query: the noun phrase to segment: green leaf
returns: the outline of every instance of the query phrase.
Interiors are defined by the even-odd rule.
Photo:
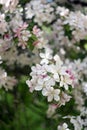
[[[50,34],[52,31],[50,27],[42,26],[42,28],[46,33]]]
[[[13,95],[9,93],[7,93],[7,99],[8,105],[12,106],[14,99]]]
[[[85,50],[87,50],[87,43],[85,44],[84,45]]]

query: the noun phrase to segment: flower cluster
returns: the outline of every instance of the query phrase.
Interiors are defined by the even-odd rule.
[[[54,19],[54,12],[53,14],[54,8],[49,5],[51,4],[43,4],[43,1],[39,0],[38,1],[34,0],[32,1],[28,4],[27,4],[25,8],[26,12],[26,18],[29,19],[33,19],[31,18],[35,16],[34,22],[37,22],[41,27],[42,23],[46,22],[49,23]]]
[[[52,101],[54,99],[56,101],[60,101],[61,99],[61,104],[65,104],[64,101],[62,103],[62,97],[64,96],[63,91],[64,88],[64,91],[68,91],[70,86],[72,86],[73,88],[74,77],[72,73],[67,67],[63,65],[63,63],[58,55],[56,55],[52,57],[51,52],[47,50],[45,54],[44,53],[40,53],[40,56],[42,59],[40,64],[36,64],[36,66],[31,67],[32,71],[30,74],[31,78],[32,76],[31,80],[27,80],[26,83],[27,83],[29,87],[31,92],[35,91],[34,90],[38,91],[42,90],[42,94],[43,96],[47,96],[48,102]]]
[[[41,92],[41,96],[47,97],[47,101],[44,100],[47,106],[48,104],[48,109],[46,113],[47,114],[47,118],[51,118],[57,121],[58,119],[58,125],[57,130],[87,130],[87,15],[85,11],[73,9],[73,5],[68,8],[69,3],[64,5],[68,5],[67,7],[63,6],[63,2],[68,2],[65,0],[60,1],[58,0],[29,0],[31,1],[23,0],[22,1],[16,0],[0,0],[0,89],[0,93],[5,90],[9,92],[17,98],[14,100],[14,104],[19,105],[15,103],[21,96],[18,91],[23,92],[20,89],[21,84],[23,84],[22,89],[27,85],[25,89],[29,88],[29,92],[34,93],[28,96],[35,94],[35,98],[37,99],[33,99],[33,103],[38,106],[39,99],[38,98],[37,93]],[[0,102],[2,99],[0,95]],[[20,80],[24,77],[23,81]],[[20,106],[16,108],[21,108]],[[72,112],[69,111],[72,109]]]
[[[8,11],[13,12],[17,5],[19,1],[17,0],[10,0],[4,1],[6,0],[0,0],[0,4],[4,5],[3,6],[3,9],[7,12]]]

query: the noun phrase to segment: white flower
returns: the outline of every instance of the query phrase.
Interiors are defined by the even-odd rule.
[[[42,76],[47,74],[47,72],[45,68],[45,66],[42,66],[38,64],[35,65],[37,66],[32,66],[31,70],[32,68],[32,72],[30,74],[32,77],[36,75],[37,76],[43,75]]]
[[[54,79],[49,76],[45,75],[40,75],[40,77],[38,77],[36,87],[35,85],[35,90],[39,91],[45,88],[46,87],[54,86],[55,84],[55,83]]]
[[[64,7],[62,7],[58,6],[57,9],[56,13],[59,14],[61,15],[59,16],[64,16],[64,17],[68,15],[69,13],[69,9],[67,9]]]
[[[82,124],[83,124],[82,120],[80,116],[74,117],[75,116],[71,117],[70,121],[73,125],[74,126],[74,130],[82,130]]]
[[[22,30],[24,31],[21,31],[21,36],[23,40],[24,41],[28,41],[29,37],[31,37],[30,31],[26,30]]]
[[[61,107],[61,105],[65,105],[66,102],[70,102],[69,101],[71,98],[72,97],[66,94],[67,93],[62,92],[60,99],[60,103],[59,103]]]
[[[68,90],[68,85],[72,85],[72,81],[68,75],[63,75],[65,76],[61,76],[60,79],[60,84],[61,88],[63,85],[65,89]]]
[[[41,37],[38,37],[38,41],[37,44],[33,44],[39,49],[41,49],[45,47],[48,41],[48,40],[43,37],[43,36],[39,36]]]
[[[46,48],[45,53],[40,53],[40,57],[42,58],[41,63],[41,64],[45,63],[46,64],[50,63],[49,62],[52,58],[52,51],[48,48]]]
[[[4,70],[0,69],[0,87],[4,86],[6,82],[7,78],[7,74]]]
[[[35,36],[40,37],[42,34],[43,33],[40,29],[40,27],[39,29],[36,25],[33,27],[33,31],[32,31],[34,35],[37,35]]]
[[[48,88],[44,88],[42,91],[42,93],[45,97],[46,95],[49,103],[50,102],[54,99],[55,101],[59,101],[60,99],[60,95],[59,97],[60,91],[59,89],[55,89],[52,87],[46,87]]]
[[[22,49],[25,49],[27,45],[27,43],[21,40],[19,40],[18,46],[22,47]]]
[[[57,130],[71,130],[67,127],[69,126],[65,123],[64,122],[62,126],[58,126]]]
[[[36,80],[34,79],[30,80],[27,80],[26,83],[30,89],[29,88],[30,92],[33,92],[35,89],[36,84]]]
[[[55,54],[54,59],[56,61],[56,65],[57,63],[60,67],[63,63],[58,55],[56,55]]]
[[[55,54],[54,59],[56,63],[55,64],[51,64],[48,69],[48,71],[52,73],[55,80],[55,81],[60,82],[60,76],[66,74],[65,69],[66,71],[66,67],[62,66],[63,63],[60,59],[58,55],[56,55]]]
[[[0,88],[4,87],[5,89],[6,90],[11,89],[9,90],[13,89],[13,87],[17,82],[17,80],[13,77],[7,76],[7,73],[3,70],[0,68]]]
[[[53,75],[54,80],[58,82],[60,81],[59,76],[59,72],[57,71],[61,71],[60,68],[59,68],[53,64],[51,65],[49,65],[48,69],[47,67],[48,72],[52,73]]]
[[[48,79],[49,80],[50,77],[46,75],[39,75],[37,79],[37,83],[35,87],[35,90],[39,91],[43,89],[45,86],[46,88],[45,83]]]
[[[31,70],[32,68],[32,72],[29,74],[33,77],[32,78],[29,82],[28,80],[28,87],[29,85],[32,86],[31,83],[35,82],[34,86],[30,88],[36,89],[34,90],[39,91],[48,86],[51,87],[49,86],[54,86],[55,84],[55,80],[47,74],[46,66],[44,65],[42,66],[38,64],[37,65],[32,67]]]
[[[28,19],[32,19],[32,18],[35,14],[35,13],[31,7],[30,3],[29,5],[28,3],[25,8],[26,12],[26,18]]]

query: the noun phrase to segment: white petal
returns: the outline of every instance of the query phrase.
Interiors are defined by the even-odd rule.
[[[60,90],[59,89],[55,89],[55,94],[58,94],[59,96]]]
[[[48,64],[50,62],[46,59],[42,59],[40,63],[42,64],[46,63],[44,64]]]
[[[45,58],[45,54],[44,53],[40,53],[40,56],[41,58]]]
[[[49,95],[48,94],[48,92],[46,88],[45,87],[42,91],[42,95],[45,96]]]
[[[35,90],[39,91],[42,90],[43,86],[41,85],[37,85],[36,87],[35,85]]]
[[[56,81],[59,82],[59,77],[58,73],[54,73],[54,75],[53,76]]]
[[[65,122],[63,125],[64,128],[67,128],[68,126]]]
[[[65,83],[64,87],[67,91],[68,89],[68,85],[66,84]]]
[[[61,100],[60,99],[59,95],[55,94],[54,96],[54,100],[57,101]]]
[[[61,80],[60,82],[60,86],[61,88],[64,84]]]
[[[47,97],[49,103],[50,102],[53,100],[53,95],[52,94]]]
[[[38,84],[41,85],[43,85],[44,82],[43,79],[39,78],[38,80]]]

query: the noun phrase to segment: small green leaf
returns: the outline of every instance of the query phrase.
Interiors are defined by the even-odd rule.
[[[50,27],[42,26],[42,28],[46,33],[50,34],[52,32]]]
[[[85,50],[87,50],[87,42],[84,46]]]
[[[12,105],[13,103],[13,99],[14,99],[12,94],[8,93],[7,94],[7,101],[9,105]]]

